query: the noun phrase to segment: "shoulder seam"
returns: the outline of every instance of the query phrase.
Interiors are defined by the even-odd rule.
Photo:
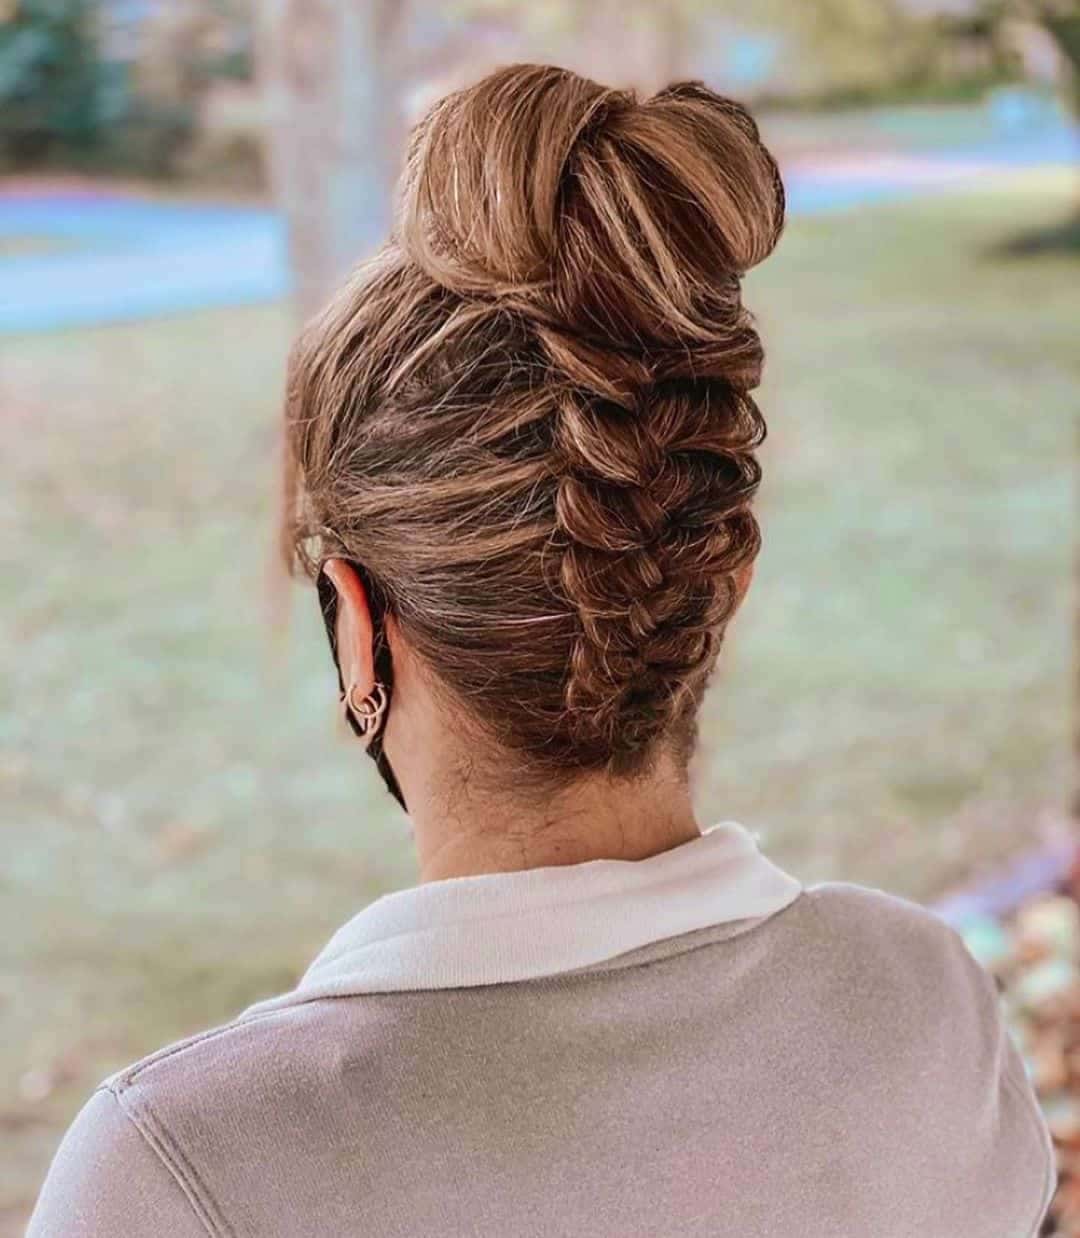
[[[179,1187],[192,1211],[210,1238],[231,1238],[232,1232],[190,1163],[166,1131],[156,1120],[149,1107],[143,1106],[141,1116],[136,1116],[125,1102],[120,1093],[109,1081],[98,1088],[111,1094],[125,1120],[129,1122],[160,1164]]]
[[[173,1056],[232,1030],[234,1023],[231,1021],[227,1024],[200,1033],[163,1048],[141,1059],[115,1074],[103,1085],[115,1091],[113,1084],[129,1085],[143,1071]]]
[[[196,1048],[209,1041],[246,1028],[250,1024],[273,1016],[278,1010],[258,1011],[249,1017],[245,1011],[226,1023],[168,1045],[116,1072],[101,1083],[114,1091],[118,1088],[126,1090],[138,1077],[155,1066],[185,1052]]]

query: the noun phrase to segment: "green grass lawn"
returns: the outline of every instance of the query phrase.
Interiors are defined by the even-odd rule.
[[[59,1133],[98,1078],[128,1060],[290,984],[335,927],[380,892],[415,879],[405,824],[358,747],[339,737],[334,681],[312,595],[296,588],[288,641],[272,637],[266,590],[277,400],[290,323],[283,307],[223,310],[141,324],[0,340],[0,431],[7,478],[0,505],[11,561],[3,577],[0,779],[5,821],[1,947],[0,1232],[18,1234]],[[838,876],[927,899],[970,872],[1029,847],[1063,810],[1067,746],[1071,452],[1077,397],[1078,264],[1055,256],[1006,261],[991,251],[1017,228],[1048,224],[1068,210],[1069,186],[1039,183],[792,222],[775,258],[746,282],[771,355],[762,401],[770,423],[761,510],[766,542],[753,590],[732,632],[706,708],[695,792],[704,822],[732,816],[762,831],[769,853],[806,881]]]

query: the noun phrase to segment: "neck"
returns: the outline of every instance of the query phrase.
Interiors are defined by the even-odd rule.
[[[640,861],[700,836],[702,831],[693,812],[687,776],[660,761],[654,773],[629,783],[591,774],[539,802],[524,802],[505,787],[489,794],[478,789],[476,782],[457,779],[454,794],[409,795],[410,814],[419,863],[421,884],[448,878],[576,864],[601,859]]]

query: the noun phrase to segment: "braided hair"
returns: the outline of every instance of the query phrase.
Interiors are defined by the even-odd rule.
[[[745,108],[697,83],[678,83],[644,100],[551,66],[513,65],[439,101],[412,132],[394,234],[301,334],[290,359],[286,416],[290,495],[284,534],[289,564],[311,572],[322,555],[335,552],[364,563],[380,583],[405,636],[431,672],[433,684],[483,738],[543,782],[598,768],[629,777],[642,770],[664,741],[686,762],[696,741],[695,715],[737,599],[736,576],[757,554],[761,537],[750,507],[761,476],[754,454],[766,430],[753,396],[763,362],[762,344],[741,298],[741,276],[773,250],[784,223],[784,191],[776,165]]]

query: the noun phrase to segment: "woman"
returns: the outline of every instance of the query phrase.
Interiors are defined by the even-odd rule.
[[[778,242],[785,205],[777,168],[746,110],[697,84],[680,84],[642,101],[552,67],[509,67],[439,103],[413,133],[396,235],[307,328],[291,358],[286,419],[290,467],[286,554],[317,580],[348,717],[412,822],[420,884],[379,898],[337,932],[294,990],[116,1073],[90,1098],[57,1152],[29,1231],[41,1235],[620,1235],[834,1238],[1027,1238],[1037,1233],[1055,1183],[1051,1144],[1019,1056],[1000,1019],[995,988],[953,931],[911,902],[847,883],[801,887],[736,823],[698,824],[687,785],[696,714],[726,626],[748,586],[760,535],[751,511],[764,425],[753,399],[763,355],[739,282]]]

